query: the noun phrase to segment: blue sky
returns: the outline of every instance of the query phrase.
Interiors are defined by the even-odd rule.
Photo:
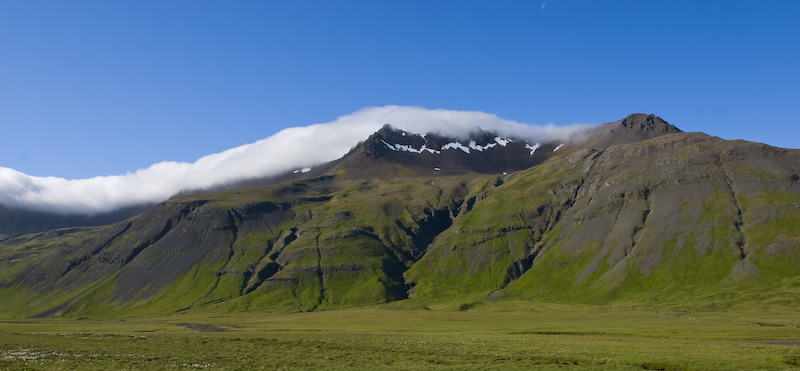
[[[654,113],[686,131],[701,131],[728,139],[742,139],[800,149],[800,131],[797,118],[800,105],[800,1],[250,1],[18,1],[0,0],[0,165],[31,175],[79,178],[127,173],[161,161],[193,162],[200,157],[271,136],[285,127],[329,122],[368,106],[400,105],[487,112],[509,120],[533,124],[600,123],[614,121],[634,112]]]

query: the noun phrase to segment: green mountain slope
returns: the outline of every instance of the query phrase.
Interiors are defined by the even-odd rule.
[[[72,228],[8,238],[0,243],[0,313],[17,316],[87,316],[152,315],[188,311],[313,311],[396,302],[419,307],[438,302],[463,303],[465,309],[481,301],[513,299],[592,303],[632,303],[652,305],[797,305],[800,289],[800,265],[795,259],[800,250],[800,152],[740,141],[727,141],[695,133],[682,133],[653,116],[636,115],[604,127],[583,144],[571,144],[532,168],[505,175],[488,175],[468,172],[446,175],[407,166],[411,160],[398,161],[374,155],[375,151],[356,150],[330,167],[329,174],[263,187],[175,197],[123,222],[109,226]]]
[[[65,230],[62,236],[30,235],[2,244],[4,270],[0,274],[2,302],[0,310],[11,313],[45,316],[67,313],[78,316],[112,313],[167,313],[216,304],[228,310],[258,310],[305,311],[381,303],[407,298],[407,288],[401,274],[421,256],[432,238],[451,225],[451,219],[460,213],[471,189],[481,190],[491,186],[489,179],[456,177],[347,181],[337,182],[331,177],[322,177],[279,186],[181,197],[166,202],[135,218],[114,226]]]
[[[476,299],[510,297],[568,302],[604,303],[620,301],[681,303],[687,300],[730,305],[737,300],[768,298],[780,304],[797,304],[800,264],[795,258],[800,252],[800,187],[796,180],[800,167],[800,153],[752,143],[726,141],[701,134],[673,134],[633,144],[612,147],[603,151],[585,150],[519,174],[486,197],[436,240],[424,258],[405,274],[416,285],[414,298],[469,297]]]

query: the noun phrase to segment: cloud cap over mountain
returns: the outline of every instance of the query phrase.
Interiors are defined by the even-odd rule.
[[[521,137],[535,141],[578,140],[586,129],[595,126],[590,124],[576,124],[565,126],[542,126],[525,124],[503,119],[495,115],[483,112],[461,111],[402,106],[383,106],[363,109],[330,122],[284,129],[267,138],[218,153],[202,157],[193,163],[164,161],[137,171],[119,175],[70,180],[56,177],[35,177],[4,167],[0,167],[0,205],[61,213],[89,214],[112,211],[125,206],[163,201],[181,190],[203,189],[243,180],[269,176],[334,160],[344,155],[353,147],[386,124],[415,133],[433,132],[456,137],[465,137],[471,132],[482,130],[493,131],[501,135]]]

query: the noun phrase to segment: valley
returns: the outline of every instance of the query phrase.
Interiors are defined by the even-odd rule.
[[[425,309],[406,309],[402,305],[288,314],[245,314],[235,315],[187,314],[101,321],[92,320],[30,319],[0,321],[0,367],[35,369],[257,369],[280,370],[303,369],[470,369],[669,370],[721,370],[794,369],[800,366],[799,317],[794,311],[660,311],[630,307],[605,307],[524,302],[506,302],[501,305],[489,303],[459,312],[457,303],[447,303]]]

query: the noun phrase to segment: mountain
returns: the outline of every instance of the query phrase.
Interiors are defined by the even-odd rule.
[[[797,306],[800,288],[800,227],[800,152],[741,141],[727,141],[700,133],[684,133],[653,115],[636,114],[590,131],[585,137],[564,143],[532,143],[481,131],[464,138],[449,138],[431,133],[420,135],[385,126],[337,161],[284,175],[279,183],[177,196],[121,223],[20,235],[0,242],[0,312],[18,316],[94,316],[163,314],[184,311],[303,311],[333,309],[399,301],[399,305],[423,306],[436,302],[461,302],[465,309],[482,301],[515,299],[594,303],[629,303],[676,307],[691,305],[725,307],[748,304]]]
[[[19,208],[9,207],[0,204],[0,240],[29,233],[43,232],[58,229],[81,226],[99,226],[119,222],[134,216],[150,208],[153,204],[145,204],[126,207],[110,212],[90,215],[80,214],[71,214],[65,215],[60,213],[36,211]]]
[[[458,175],[471,172],[481,174],[502,174],[529,168],[541,163],[553,155],[555,149],[564,143],[552,142],[541,143],[528,141],[517,137],[501,136],[495,133],[483,131],[473,133],[464,138],[445,137],[434,133],[420,134],[411,134],[387,125],[356,147],[335,166],[353,178],[396,176],[410,170],[414,175]]]
[[[604,149],[614,145],[633,143],[650,139],[667,134],[681,133],[679,129],[660,118],[654,115],[640,114],[633,114],[621,120],[601,126],[591,131],[587,140],[581,143],[584,148]]]
[[[497,174],[524,169],[543,162],[560,143],[545,143],[531,142],[515,137],[499,136],[493,132],[479,131],[462,138],[449,137],[434,133],[422,134],[412,134],[386,125],[340,160],[307,168],[300,168],[281,174],[218,185],[208,189],[183,189],[180,194],[202,194],[234,189],[259,187],[332,173],[347,174],[347,178],[377,177],[396,176],[403,173],[451,175],[472,172],[487,174]],[[141,204],[93,215],[77,214],[65,215],[53,212],[28,210],[20,207],[7,207],[0,204],[0,240],[28,233],[45,232],[52,229],[82,226],[94,226],[115,223],[136,215],[153,206],[153,204]]]

